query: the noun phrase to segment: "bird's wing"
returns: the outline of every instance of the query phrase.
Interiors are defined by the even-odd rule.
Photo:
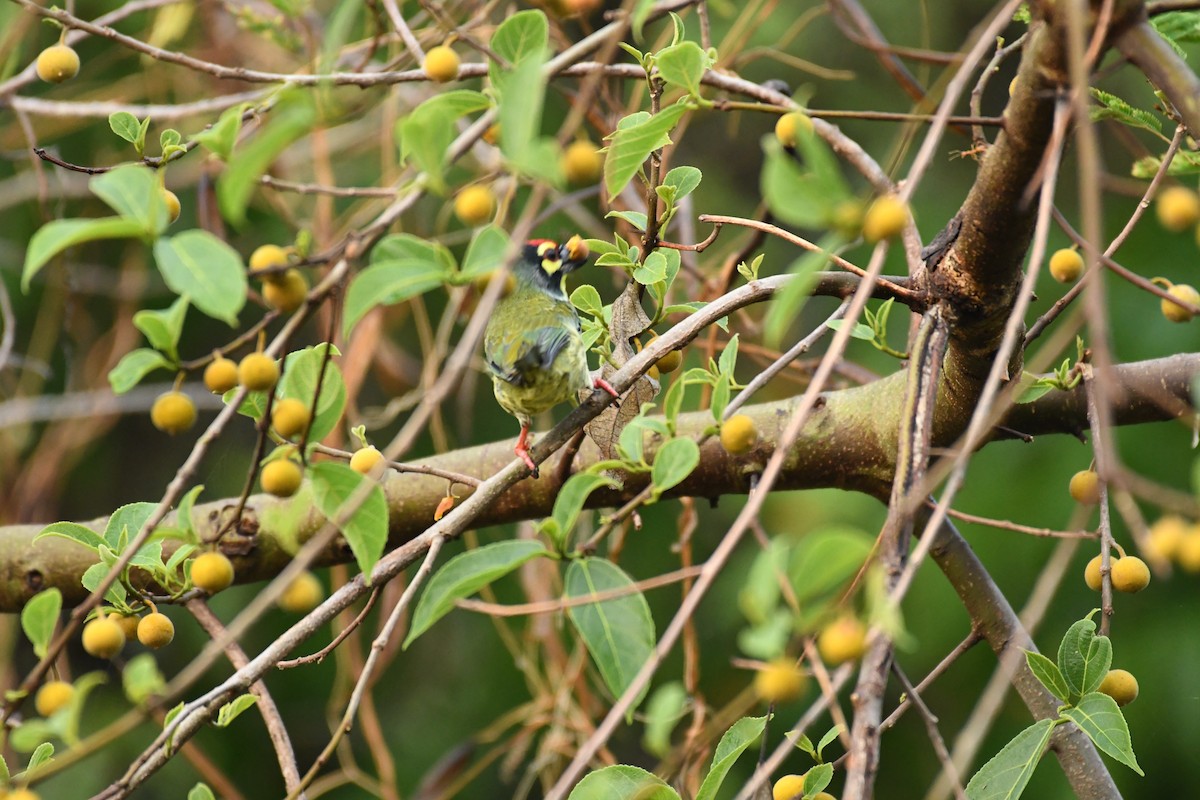
[[[569,342],[574,331],[567,328],[548,326],[524,331],[508,342],[492,341],[486,349],[485,357],[489,371],[495,376],[516,386],[526,385],[535,371],[549,368],[562,350]]]

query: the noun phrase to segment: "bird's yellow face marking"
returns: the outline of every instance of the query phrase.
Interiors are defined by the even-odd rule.
[[[551,241],[543,241],[538,246],[537,253],[541,260],[540,264],[542,268],[547,274],[552,275],[561,270],[562,263],[559,256],[557,244]]]

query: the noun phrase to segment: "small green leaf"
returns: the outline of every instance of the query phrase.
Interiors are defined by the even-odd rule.
[[[636,0],[631,17],[632,21],[632,26],[635,37],[640,40],[643,33],[643,27],[655,5],[655,0]]]
[[[91,565],[81,577],[81,584],[89,593],[95,591],[110,570],[109,564],[101,562]],[[117,605],[125,604],[127,593],[121,582],[117,581],[113,583],[105,593],[104,598],[107,602]]]
[[[126,354],[116,366],[109,372],[108,379],[114,393],[119,395],[127,392],[136,386],[147,375],[157,369],[171,369],[173,365],[158,351],[147,348],[138,348]]]
[[[551,555],[539,541],[526,539],[495,542],[460,554],[451,559],[432,576],[413,615],[411,626],[403,644],[405,649],[418,637],[453,608],[456,601],[469,596],[532,559]]]
[[[635,211],[611,211],[606,214],[606,218],[616,218],[624,220],[640,231],[645,231],[648,225],[647,213]]]
[[[562,486],[555,500],[551,518],[557,528],[557,536],[552,536],[555,544],[561,550],[574,528],[583,507],[591,493],[601,488],[614,488],[620,486],[617,481],[606,476],[583,472],[575,474]]]
[[[214,125],[205,131],[196,134],[191,138],[224,161],[228,161],[231,156],[242,126],[242,118],[245,111],[245,104],[240,104],[224,111]]]
[[[861,530],[846,526],[832,525],[813,530],[800,539],[794,548],[787,572],[797,601],[806,611],[816,615],[820,610],[818,603],[827,601],[858,573],[871,551],[874,540]]]
[[[642,742],[644,749],[661,759],[670,749],[670,735],[676,725],[686,712],[689,698],[681,681],[671,681],[657,688],[649,697],[644,712],[646,722]]]
[[[145,336],[152,347],[166,354],[173,363],[178,361],[177,347],[189,303],[184,295],[174,301],[171,306],[164,310],[141,310],[134,314],[133,323]]]
[[[1135,108],[1125,101],[1110,93],[1091,87],[1090,91],[1092,98],[1101,105],[1089,108],[1089,114],[1092,120],[1115,119],[1130,127],[1146,129],[1152,132],[1161,134],[1161,122],[1153,113]]]
[[[193,505],[203,490],[204,485],[198,485],[193,487],[183,496],[179,502],[176,514],[178,528],[194,542],[196,533],[192,513]]]
[[[693,471],[700,461],[700,453],[698,445],[690,438],[673,438],[662,445],[656,453],[652,468],[653,496],[656,501],[664,492],[679,484]]]
[[[1101,683],[1106,676],[1112,663],[1112,647],[1110,639],[1106,636],[1096,635],[1088,644],[1088,649],[1084,656],[1084,672],[1080,687],[1082,695],[1097,691]]]
[[[1068,630],[1061,641],[1058,653],[1057,664],[1067,684],[1075,696],[1082,695],[1087,667],[1087,654],[1096,629],[1095,623],[1090,617],[1075,622]]]
[[[545,102],[546,76],[543,67],[545,60],[545,50],[526,55],[494,78],[496,88],[499,93],[498,118],[501,128],[500,149],[506,160],[528,174],[538,172],[533,154],[543,152],[535,148],[535,142],[539,139],[543,109]],[[551,158],[550,164],[557,166],[557,159]],[[529,14],[542,12],[522,12]]]
[[[509,16],[497,27],[490,40],[490,47],[494,52],[511,65],[530,57],[540,57],[547,50],[548,44],[549,25],[545,14],[539,10],[525,10]]]
[[[399,140],[402,164],[410,160],[426,174],[432,188],[439,193],[445,190],[444,170],[446,163],[446,153],[456,134],[455,122],[462,116],[489,107],[492,102],[481,93],[467,90],[454,90],[438,94],[422,103],[398,122],[396,128],[396,135]]]
[[[86,526],[71,522],[57,522],[43,528],[34,538],[34,542],[45,536],[56,535],[72,540],[94,551],[98,551],[99,547],[105,543],[102,536]]]
[[[722,737],[715,751],[710,769],[698,791],[695,800],[714,800],[723,781],[739,756],[762,735],[767,718],[763,717],[746,717],[739,720],[730,727]]]
[[[312,482],[314,503],[320,512],[340,529],[354,554],[360,570],[369,584],[371,571],[383,551],[388,533],[388,506],[382,489],[378,484],[341,463],[321,462],[308,467]],[[361,497],[361,502],[352,508],[347,506],[351,497]]]
[[[31,280],[52,258],[70,247],[92,241],[108,239],[135,238],[144,235],[145,230],[139,222],[121,217],[108,217],[96,219],[77,219],[57,220],[47,223],[37,230],[29,240],[22,272],[22,291],[28,291]]]
[[[1128,726],[1116,702],[1107,695],[1099,693],[1090,693],[1084,695],[1074,707],[1062,711],[1062,717],[1069,719],[1079,726],[1099,749],[1131,769],[1139,775],[1144,775],[1133,752]]]
[[[155,657],[148,653],[142,653],[135,656],[127,663],[122,671],[122,688],[127,699],[135,706],[140,706],[155,695],[161,695],[166,685],[165,679],[158,667]]]
[[[163,130],[160,134],[160,147],[164,152],[170,148],[178,147],[182,139],[180,133],[176,130],[168,128]]]
[[[667,271],[666,257],[660,252],[656,250],[648,255],[642,264],[635,268],[633,276],[636,281],[644,285],[649,285],[666,279]]]
[[[588,284],[582,284],[573,291],[570,297],[572,304],[580,311],[594,317],[601,317],[603,313],[603,304],[598,291],[592,286]]]
[[[820,759],[825,748],[839,736],[842,729],[841,724],[836,724],[822,736],[817,745],[816,750],[818,759]]]
[[[212,791],[206,784],[199,782],[188,791],[187,800],[216,800]]]
[[[620,194],[641,168],[642,164],[652,152],[670,143],[669,133],[688,109],[688,105],[676,104],[663,109],[654,116],[646,115],[644,120],[618,128],[609,138],[609,144],[604,166],[604,180],[607,194],[614,197]]]
[[[233,700],[220,707],[217,718],[213,723],[218,727],[226,727],[232,723],[241,713],[257,704],[258,698],[252,694],[242,694]]]
[[[583,640],[610,692],[615,696],[621,696],[653,651],[655,640],[655,629],[648,605],[642,593],[636,589],[632,580],[617,566],[603,559],[587,558],[571,562],[564,580],[564,596],[572,600],[625,589],[631,593],[599,602],[568,606],[568,616]],[[646,692],[644,687],[641,696],[630,707],[630,714]]]
[[[778,348],[789,326],[796,320],[807,301],[815,281],[816,272],[826,263],[828,257],[824,251],[810,251],[796,260],[789,269],[793,277],[774,298],[769,307],[764,325],[765,331],[765,338],[771,347]],[[837,241],[835,236],[831,236],[821,243],[822,248],[826,250]]]
[[[862,323],[855,323],[850,335],[852,338],[869,341],[873,340],[875,335],[873,329],[869,326]],[[827,320],[825,324],[829,329],[836,331],[844,327],[846,320],[842,319],[836,319],[832,320]]]
[[[167,285],[178,294],[187,295],[194,306],[208,316],[224,321],[234,327],[237,323],[237,317],[246,300],[247,282],[244,263],[238,252],[225,242],[205,230],[193,229],[174,236],[159,238],[154,247],[155,260]]]
[[[1070,689],[1057,665],[1052,660],[1041,654],[1033,651],[1025,651],[1027,664],[1035,677],[1051,692],[1061,700],[1066,701],[1070,696]]]
[[[572,790],[567,800],[680,800],[678,793],[656,776],[638,767],[623,765],[612,765],[592,772],[585,776]]]
[[[1043,719],[1028,727],[1009,742],[975,774],[966,787],[966,794],[969,800],[1017,800],[1025,789],[1046,748],[1055,724],[1055,720]]]
[[[343,312],[345,319],[343,326],[345,336],[349,337],[354,326],[373,308],[380,305],[392,305],[424,293],[443,284],[451,277],[442,264],[408,258],[399,260],[374,263],[354,277],[347,291]]]
[[[36,747],[28,763],[26,770],[26,777],[32,777],[37,771],[41,767],[51,761],[55,750],[54,746],[48,742],[44,742]]]
[[[327,359],[325,354],[330,345],[322,344],[289,353],[285,361],[280,397],[297,399],[311,407],[317,384],[321,383],[321,393],[308,435],[309,441],[320,441],[337,427],[341,420],[346,402],[345,384],[340,370],[332,358]],[[335,347],[331,355],[339,355]],[[323,368],[325,372],[323,380],[320,375]]]
[[[62,592],[55,586],[37,593],[27,602],[21,612],[21,625],[26,635],[32,643],[35,656],[44,659],[62,608]]]
[[[106,203],[124,219],[137,223],[143,235],[150,235],[164,229],[169,218],[159,180],[151,170],[141,165],[126,165],[92,177],[89,181],[89,189]]]
[[[701,80],[710,65],[709,57],[695,42],[683,41],[658,51],[655,55],[654,62],[662,78],[668,83],[684,89],[692,96],[699,97]]]
[[[497,226],[490,224],[476,231],[468,247],[458,277],[458,282],[463,283],[488,274],[503,265],[510,237],[504,230]]]
[[[734,375],[740,343],[740,338],[738,334],[734,334],[727,342],[722,350],[718,360],[718,370],[720,374],[727,375],[732,379]]]
[[[693,192],[701,184],[702,175],[701,170],[692,166],[685,165],[672,168],[662,179],[663,185],[675,187],[675,201],[679,200]]]
[[[134,115],[125,111],[115,112],[109,116],[108,120],[110,127],[114,133],[124,140],[132,144],[136,142],[138,138],[140,123]]]

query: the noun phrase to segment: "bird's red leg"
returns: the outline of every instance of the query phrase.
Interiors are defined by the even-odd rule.
[[[531,471],[532,475],[536,480],[539,476],[539,471],[538,467],[529,455],[528,439],[529,427],[526,425],[522,425],[520,435],[517,443],[514,449],[515,454],[524,462]]]
[[[593,388],[599,388],[605,391],[615,399],[619,399],[619,394],[612,385],[605,380],[597,377],[593,379]]]

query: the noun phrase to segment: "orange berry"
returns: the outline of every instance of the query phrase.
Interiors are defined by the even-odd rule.
[[[68,46],[60,44],[45,48],[38,56],[36,62],[36,72],[41,80],[53,83],[61,83],[76,76],[80,68],[80,59],[77,53]]]
[[[282,438],[289,439],[299,434],[307,428],[311,418],[310,409],[307,403],[295,398],[283,398],[274,404],[271,417],[273,427]]]
[[[792,660],[784,658],[772,661],[756,673],[753,684],[755,692],[760,699],[769,703],[785,703],[798,698],[803,692],[808,679]]]
[[[295,461],[285,458],[281,458],[270,462],[263,467],[260,476],[260,482],[264,491],[275,496],[283,498],[293,496],[302,484],[303,474],[301,466]]]
[[[355,471],[364,475],[372,474],[384,460],[382,453],[375,446],[366,446],[356,451],[352,456],[350,460],[350,467]]]
[[[1064,248],[1056,251],[1051,257],[1049,263],[1049,271],[1055,280],[1062,283],[1072,283],[1081,275],[1084,267],[1084,262],[1082,257],[1075,249]]]
[[[460,64],[460,59],[453,49],[446,45],[439,45],[427,51],[423,64],[423,69],[430,79],[442,83],[451,81],[457,78]]]
[[[158,429],[172,435],[188,430],[195,422],[197,417],[196,407],[188,395],[177,391],[172,391],[160,395],[153,404],[150,413],[152,424]]]
[[[454,203],[454,213],[463,224],[470,226],[480,225],[492,218],[496,209],[496,197],[490,188],[484,185],[476,184],[465,188],[456,196]]]
[[[65,681],[53,680],[43,684],[36,693],[34,702],[37,713],[44,717],[48,717],[67,705],[73,697],[74,691],[73,685]]]
[[[1162,190],[1158,195],[1155,205],[1156,214],[1163,227],[1172,232],[1180,232],[1196,224],[1200,219],[1200,198],[1194,190],[1181,186],[1173,186]]]
[[[740,455],[750,452],[758,442],[759,435],[754,422],[749,416],[742,414],[737,414],[724,421],[721,425],[720,440],[722,445],[726,451],[733,455]]]
[[[1111,577],[1113,588],[1118,591],[1125,593],[1136,593],[1146,588],[1150,582],[1151,576],[1148,566],[1143,560],[1135,556],[1126,556],[1115,561],[1111,566]]]
[[[235,574],[233,565],[225,555],[219,552],[212,551],[199,554],[192,562],[191,571],[191,580],[194,585],[210,594],[214,594],[228,588],[233,582]]]
[[[1082,470],[1073,475],[1069,483],[1069,494],[1078,503],[1086,505],[1094,505],[1099,502],[1101,495],[1100,483],[1098,474],[1091,470]]]
[[[593,184],[600,178],[603,168],[603,156],[592,141],[580,140],[574,142],[567,146],[562,155],[560,161],[563,172],[568,182],[574,184]]]
[[[1139,693],[1139,685],[1136,679],[1129,671],[1121,669],[1113,669],[1108,672],[1098,688],[1098,691],[1113,698],[1118,706],[1124,706],[1134,701]]]
[[[862,233],[867,242],[872,243],[895,237],[902,232],[908,220],[908,205],[898,197],[893,195],[885,195],[876,199],[866,212],[862,227]]]
[[[1160,302],[1161,312],[1166,319],[1173,322],[1182,323],[1190,321],[1193,315],[1191,311],[1163,297]],[[1200,306],[1200,293],[1192,286],[1185,284],[1174,284],[1167,289],[1168,294],[1177,299],[1195,306]]]
[[[222,394],[236,387],[238,383],[238,365],[230,359],[222,357],[217,357],[205,368],[203,379],[206,387],[213,393]]]
[[[81,634],[83,646],[86,652],[95,657],[105,659],[109,659],[118,654],[124,646],[126,639],[121,627],[110,617],[99,617],[92,620],[85,625]]]
[[[279,368],[274,359],[261,352],[255,352],[244,357],[238,367],[238,376],[240,384],[252,391],[265,391],[273,388],[279,378]]]
[[[137,638],[145,646],[152,649],[157,649],[165,646],[173,640],[174,634],[174,626],[170,618],[161,613],[155,612],[143,616],[137,627]]]

